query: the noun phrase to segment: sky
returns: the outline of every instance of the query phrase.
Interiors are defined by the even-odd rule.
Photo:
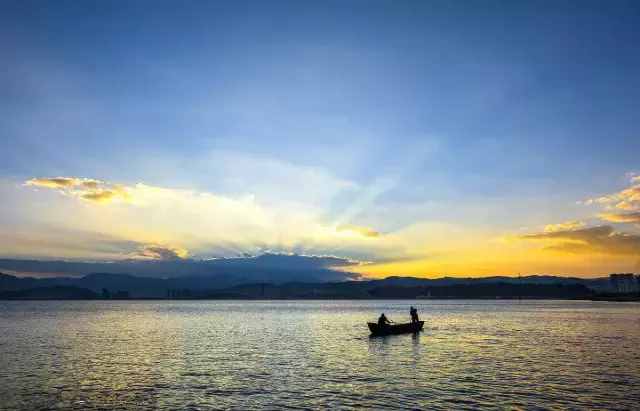
[[[0,7],[0,257],[91,261],[140,260],[182,260],[257,256],[266,253],[337,257],[350,263],[340,268],[368,276],[409,275],[422,277],[551,274],[591,277],[616,272],[640,271],[640,116],[636,115],[640,93],[640,6],[637,2],[541,1],[344,1],[165,2],[161,1],[3,1]]]

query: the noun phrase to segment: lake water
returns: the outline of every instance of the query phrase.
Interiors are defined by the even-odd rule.
[[[0,409],[249,409],[256,408],[345,409],[354,408],[423,409],[595,408],[604,409],[640,409],[640,305],[631,303],[548,301],[271,301],[267,302],[225,301],[47,301],[43,302],[0,302]],[[416,305],[426,323],[423,334],[369,338],[366,322],[375,320],[381,311],[396,320],[408,320],[409,305]]]

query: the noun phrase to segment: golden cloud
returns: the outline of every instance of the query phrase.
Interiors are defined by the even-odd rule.
[[[606,221],[620,223],[640,223],[640,212],[632,212],[630,213],[603,213],[599,214],[599,218],[600,218]]]
[[[550,224],[545,226],[544,231],[546,233],[562,231],[575,230],[584,227],[585,224],[583,222],[576,220],[567,221],[562,223],[554,224]]]
[[[572,253],[589,253],[615,255],[640,255],[640,235],[630,234],[617,232],[610,226],[605,225],[580,229],[529,234],[519,237],[524,240],[545,240],[551,243],[544,249],[555,251],[562,251]]]
[[[90,179],[77,178],[73,177],[56,177],[52,178],[34,178],[27,181],[24,185],[56,189],[66,189],[72,187],[84,185],[88,187],[99,184],[99,181]]]
[[[589,205],[594,204],[602,205],[608,208],[615,208],[627,211],[633,211],[640,210],[640,183],[640,176],[634,176],[629,180],[633,185],[625,189],[615,193],[599,197],[586,200],[584,203]]]
[[[96,180],[86,180],[82,182],[82,186],[88,189],[98,189],[99,187],[100,182]]]
[[[89,201],[99,203],[107,203],[116,200],[126,201],[130,199],[129,189],[123,185],[111,184],[98,180],[85,178],[71,177],[55,177],[53,178],[34,178],[25,182],[25,185],[53,189],[65,194],[73,196]]]
[[[115,185],[108,189],[98,188],[89,190],[80,196],[84,199],[97,202],[109,202],[115,199],[129,200],[131,196],[128,189],[119,185]]]
[[[82,194],[80,197],[86,200],[94,201],[99,202],[106,202],[111,201],[116,194],[112,191],[106,190],[99,190]]]

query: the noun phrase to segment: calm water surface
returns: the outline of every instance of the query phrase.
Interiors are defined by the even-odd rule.
[[[560,408],[640,409],[640,304],[589,302],[384,301],[208,302],[173,301],[87,302],[49,302],[0,302],[0,409],[194,409],[311,408],[468,409]],[[369,339],[366,324],[383,311],[393,320],[407,319],[409,305],[416,304],[427,323],[423,334]]]

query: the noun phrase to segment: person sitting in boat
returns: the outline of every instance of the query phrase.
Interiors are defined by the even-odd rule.
[[[378,320],[378,325],[382,327],[383,327],[390,324],[392,322],[384,315],[386,314],[382,313]]]
[[[414,323],[420,322],[419,321],[419,319],[418,315],[417,310],[415,307],[411,306],[410,309],[411,322]]]

